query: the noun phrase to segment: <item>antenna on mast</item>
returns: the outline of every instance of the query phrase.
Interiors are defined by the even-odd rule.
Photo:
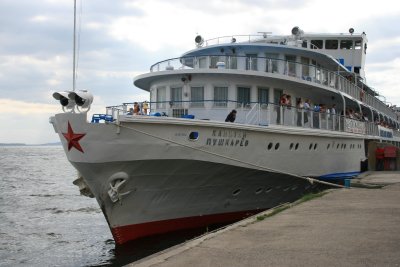
[[[74,23],[73,40],[73,87],[73,91],[75,91],[76,73],[76,0],[74,0]]]

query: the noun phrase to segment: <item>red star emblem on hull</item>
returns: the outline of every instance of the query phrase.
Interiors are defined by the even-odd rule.
[[[84,152],[80,144],[79,145],[79,140],[85,136],[87,134],[80,134],[74,133],[71,126],[69,120],[68,122],[68,132],[66,133],[62,133],[68,143],[68,151],[70,151],[72,147],[76,148],[78,150],[83,153],[85,153]]]

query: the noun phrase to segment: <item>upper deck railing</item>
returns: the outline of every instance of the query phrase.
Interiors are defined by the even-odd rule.
[[[249,103],[245,104],[234,101],[224,100],[226,101],[205,100],[203,101],[178,101],[174,102],[168,101],[151,102],[147,103],[149,108],[144,115],[143,108],[138,115],[168,116],[169,117],[184,118],[189,115],[200,120],[224,121],[228,113],[233,109],[237,110],[237,116],[235,122],[240,124],[264,126],[273,125],[279,125],[304,128],[325,130],[337,132],[345,132],[358,134],[366,136],[374,136],[377,138],[388,137],[380,135],[378,124],[367,120],[362,120],[351,118],[337,114],[332,114],[325,112],[319,112],[308,109],[277,105],[272,103]],[[135,105],[132,103],[124,103],[123,105],[107,107],[106,113],[116,119],[127,118],[137,115],[129,113],[129,109]],[[387,133],[389,132],[397,141],[400,140],[400,133],[399,129],[394,129],[384,128]]]
[[[332,89],[338,90],[371,107],[397,122],[397,116],[394,111],[377,98],[369,94],[347,78],[337,72],[325,69],[317,65],[302,64],[297,62],[265,57],[257,57],[214,55],[208,55],[206,56],[173,58],[158,62],[150,67],[150,72],[169,71],[191,69],[215,69],[251,71],[255,72],[270,73],[274,75],[284,75],[296,79],[313,84],[323,85]]]

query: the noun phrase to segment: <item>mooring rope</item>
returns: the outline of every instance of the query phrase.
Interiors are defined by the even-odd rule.
[[[307,180],[310,184],[317,183],[328,185],[334,187],[343,188],[347,188],[347,187],[340,185],[323,181],[309,177],[304,177],[299,175],[281,171],[266,167],[256,164],[244,161],[234,158],[213,152],[199,148],[195,147],[165,138],[156,135],[140,130],[130,127],[124,125],[118,124],[114,122],[115,126],[128,129],[154,138],[178,145],[184,147],[195,150],[218,157],[226,159],[243,164],[254,167],[264,170],[283,174],[288,175],[305,180]]]

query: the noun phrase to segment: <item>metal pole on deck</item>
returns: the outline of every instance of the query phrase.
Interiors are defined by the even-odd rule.
[[[75,91],[75,87],[76,73],[76,0],[74,0],[74,22],[73,39],[73,87],[73,91]]]

